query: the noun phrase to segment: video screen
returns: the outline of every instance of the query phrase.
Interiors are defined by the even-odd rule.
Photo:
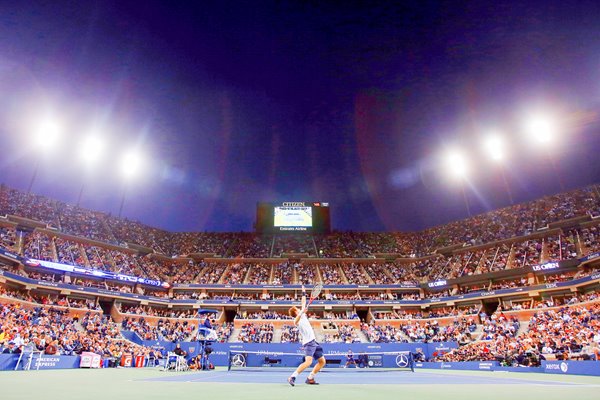
[[[312,207],[274,207],[274,227],[278,228],[285,227],[313,227],[312,211]]]
[[[266,234],[275,233],[291,233],[321,234],[330,232],[330,207],[328,202],[283,201],[275,203],[261,202],[257,203],[257,210],[255,228],[257,232]]]

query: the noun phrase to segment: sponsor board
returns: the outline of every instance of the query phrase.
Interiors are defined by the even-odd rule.
[[[479,369],[482,370],[492,370],[495,365],[493,362],[480,362],[479,365]]]
[[[21,257],[11,252],[4,249],[0,248],[0,255],[2,255],[8,258],[15,260],[21,260]]]
[[[549,262],[547,263],[532,266],[533,271],[537,271],[536,272],[540,271],[553,270],[561,268],[559,262]]]
[[[447,285],[447,280],[440,280],[436,281],[427,283],[427,286],[431,288],[433,288],[445,286]]]
[[[559,371],[563,373],[567,373],[569,368],[568,369],[568,364],[565,362],[550,362],[552,363],[547,363],[545,366],[545,370],[550,371],[554,371],[558,372]]]
[[[409,359],[407,355],[405,354],[400,354],[396,356],[395,362],[398,367],[403,368],[408,367],[409,365]]]
[[[543,373],[557,374],[580,375],[585,375],[600,376],[600,367],[596,361],[577,361],[570,360],[566,361],[542,361]]]
[[[581,262],[589,261],[590,260],[600,257],[600,252],[594,252],[596,253],[592,253],[580,259]]]
[[[53,368],[57,366],[57,365],[60,361],[60,357],[40,357],[36,359],[35,359],[33,368]]]

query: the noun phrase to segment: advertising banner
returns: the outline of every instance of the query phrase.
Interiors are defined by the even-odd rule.
[[[83,352],[81,355],[80,368],[101,368],[101,356],[95,353],[89,352]]]
[[[542,361],[542,366],[544,373],[557,374],[580,375],[585,375],[600,376],[600,362],[594,361],[573,361],[569,360],[565,361]]]

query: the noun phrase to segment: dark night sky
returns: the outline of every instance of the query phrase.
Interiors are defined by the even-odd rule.
[[[600,5],[597,1],[551,2],[438,2],[428,1],[380,3],[274,2],[54,2],[0,3],[0,145],[4,152],[0,164],[0,182],[25,190],[36,162],[28,138],[30,127],[46,109],[63,119],[67,136],[59,151],[40,160],[40,172],[32,191],[74,204],[82,182],[86,182],[82,206],[116,214],[124,186],[115,169],[120,152],[137,145],[152,159],[143,176],[128,187],[124,216],[170,230],[252,230],[256,201],[315,200],[331,202],[333,227],[345,230],[416,230],[467,216],[459,186],[448,182],[438,156],[445,146],[461,145],[473,159],[467,194],[474,214],[509,204],[498,170],[481,157],[478,143],[484,131],[494,128],[503,130],[511,144],[507,177],[518,202],[561,191],[558,175],[567,190],[599,181],[598,124],[595,114],[600,100]],[[552,148],[544,152],[527,141],[518,126],[529,109],[547,109],[567,127]],[[87,174],[78,162],[77,141],[93,126],[100,126],[110,142],[101,167]]]

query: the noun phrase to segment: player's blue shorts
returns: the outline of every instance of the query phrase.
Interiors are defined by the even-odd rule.
[[[323,357],[323,350],[321,346],[314,340],[311,341],[303,345],[303,348],[306,356],[314,357],[312,358],[316,360],[317,360]]]

